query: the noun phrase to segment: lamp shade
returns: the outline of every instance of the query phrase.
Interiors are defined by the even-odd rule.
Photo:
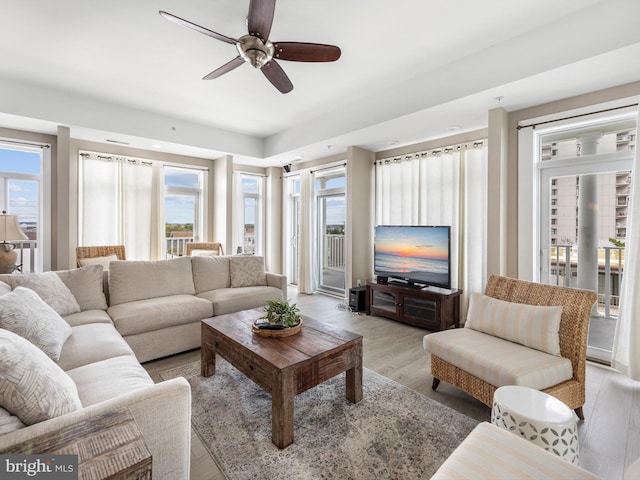
[[[14,215],[3,214],[0,217],[0,241],[28,240],[28,238],[22,230],[18,222],[18,217]]]

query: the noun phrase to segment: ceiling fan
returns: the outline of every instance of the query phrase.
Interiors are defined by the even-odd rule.
[[[335,61],[342,55],[339,47],[331,45],[299,42],[273,42],[268,39],[273,21],[275,6],[275,0],[250,0],[248,16],[248,34],[237,39],[226,36],[203,27],[164,11],[159,11],[160,15],[171,21],[226,43],[235,45],[239,55],[234,59],[203,77],[206,80],[217,78],[247,62],[255,68],[260,69],[267,79],[282,93],[289,93],[293,88],[293,84],[275,59],[302,62],[328,62]]]

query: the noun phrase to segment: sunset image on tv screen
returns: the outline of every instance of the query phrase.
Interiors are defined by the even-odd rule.
[[[449,285],[449,227],[391,226],[377,226],[375,234],[375,271],[376,275],[400,278],[430,285]]]

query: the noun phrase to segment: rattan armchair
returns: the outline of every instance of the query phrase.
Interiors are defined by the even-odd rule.
[[[574,410],[580,419],[584,419],[582,408],[585,402],[586,353],[590,315],[597,298],[596,292],[530,282],[493,275],[489,278],[485,291],[485,295],[504,301],[541,306],[562,306],[562,311],[559,330],[559,337],[561,356],[570,359],[574,378],[543,390],[547,393],[561,400]],[[432,388],[436,389],[441,380],[461,389],[487,405],[492,406],[494,392],[497,387],[488,383],[434,355],[431,355],[431,373],[434,378]]]
[[[186,255],[191,257],[193,249],[194,250],[218,251],[218,255],[224,255],[223,250],[222,244],[217,242],[191,242],[186,244]]]
[[[115,254],[119,260],[126,260],[125,247],[124,245],[111,245],[107,246],[81,246],[76,248],[76,258],[77,266],[80,267],[80,260],[88,258],[102,257]]]

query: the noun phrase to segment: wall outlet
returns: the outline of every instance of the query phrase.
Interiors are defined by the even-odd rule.
[[[361,280],[359,279],[358,278],[356,282],[358,288],[359,287],[361,286]]]

